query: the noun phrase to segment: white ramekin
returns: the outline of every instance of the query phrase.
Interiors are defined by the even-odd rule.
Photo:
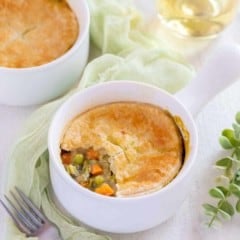
[[[80,28],[78,39],[70,50],[60,57],[50,62],[39,66],[26,68],[14,68],[0,67],[0,104],[13,105],[28,105],[41,104],[58,97],[65,93],[75,85],[80,79],[81,74],[88,60],[89,46],[89,35],[90,15],[88,6],[86,0],[67,0],[70,6],[77,16]]]
[[[57,112],[52,122],[49,132],[48,144],[50,156],[50,171],[53,190],[56,197],[61,206],[69,213],[78,220],[94,228],[109,232],[122,233],[127,233],[145,230],[155,226],[166,220],[176,212],[189,191],[189,185],[191,169],[195,160],[197,148],[197,136],[195,124],[188,110],[174,97],[161,89],[149,85],[128,81],[113,81],[111,82],[99,84],[77,93],[64,103]],[[60,153],[60,141],[64,128],[74,117],[83,112],[96,106],[108,103],[122,101],[130,101],[148,103],[156,105],[168,110],[174,115],[180,116],[187,128],[190,134],[190,140],[189,153],[180,172],[172,182],[162,189],[146,195],[136,197],[120,198],[108,197],[97,194],[82,187],[69,176],[61,162]]]

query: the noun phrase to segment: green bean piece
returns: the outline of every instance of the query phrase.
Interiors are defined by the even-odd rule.
[[[79,174],[79,173],[76,167],[70,164],[70,165],[67,166],[67,172],[72,175],[74,176],[78,176]]]
[[[84,158],[83,154],[76,154],[73,159],[73,161],[75,164],[82,165],[84,160]]]

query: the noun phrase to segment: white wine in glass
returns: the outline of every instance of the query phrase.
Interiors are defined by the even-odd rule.
[[[237,11],[238,4],[238,0],[157,0],[156,4],[157,4],[158,15],[162,23],[169,28],[175,32],[183,36],[190,37],[214,37],[220,32],[230,23],[234,16]]]

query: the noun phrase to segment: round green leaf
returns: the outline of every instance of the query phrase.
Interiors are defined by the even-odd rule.
[[[225,197],[229,194],[229,190],[226,188],[222,186],[218,186],[215,188],[219,188],[217,189],[221,190]]]
[[[219,209],[219,213],[221,214],[222,218],[226,220],[230,220],[231,219],[231,215],[230,214],[226,212],[221,209]]]
[[[240,200],[238,200],[236,205],[236,209],[239,214],[240,212]]]
[[[231,143],[228,138],[224,136],[220,136],[219,141],[221,146],[225,149],[232,149],[233,147]]]
[[[232,167],[232,162],[231,158],[226,157],[226,158],[221,159],[216,162],[216,166],[219,168],[223,169],[227,169]]]
[[[222,133],[222,136],[225,136],[230,142],[233,146],[237,146],[239,145],[239,141],[236,139],[235,138],[235,132],[231,129],[224,129]]]
[[[205,215],[211,217],[216,216],[216,213],[214,212],[205,210]]]
[[[230,141],[231,138],[233,138],[234,134],[234,131],[231,129],[224,129],[222,132],[222,136],[223,136],[227,137]]]
[[[202,205],[205,210],[205,211],[207,214],[208,215],[215,215],[217,213],[218,209],[214,206],[210,204],[206,204],[208,203]]]
[[[237,112],[236,116],[235,114],[235,119],[238,124],[240,124],[240,112]]]
[[[234,210],[233,206],[227,201],[223,200],[221,201],[220,201],[218,205],[219,209],[220,209],[224,212],[230,215],[231,216],[235,215],[234,214]]]
[[[229,187],[229,190],[236,196],[240,198],[240,186],[236,185],[238,184],[231,183]]]
[[[220,199],[225,199],[225,196],[224,193],[221,191],[222,190],[216,187],[211,189],[210,189],[209,193],[212,197]]]

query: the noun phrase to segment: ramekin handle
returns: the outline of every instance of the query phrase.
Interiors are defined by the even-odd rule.
[[[212,53],[206,60],[202,67],[195,78],[184,88],[175,94],[176,98],[178,98],[189,110],[193,116],[196,116],[204,105],[212,98],[218,93],[230,85],[238,78],[240,79],[240,46],[233,44],[226,44],[215,49]]]

